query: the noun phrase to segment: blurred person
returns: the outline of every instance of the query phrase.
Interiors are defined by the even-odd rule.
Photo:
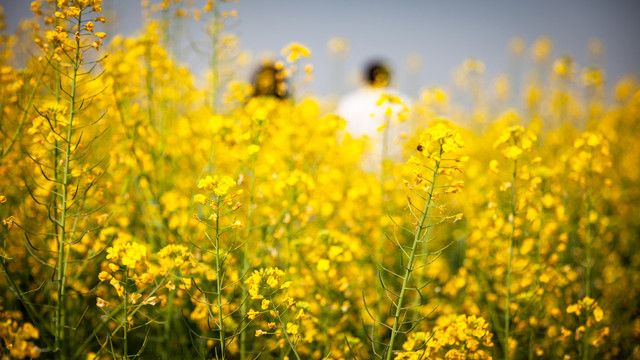
[[[262,96],[273,97],[280,99],[286,99],[289,97],[285,73],[282,67],[269,61],[265,61],[255,72],[252,79],[253,91],[252,97],[258,97]]]
[[[365,67],[363,75],[363,84],[356,90],[346,95],[339,101],[336,112],[346,121],[345,132],[349,133],[353,138],[361,138],[369,141],[369,146],[364,155],[361,164],[365,170],[370,171],[380,170],[383,159],[402,160],[402,132],[406,126],[397,120],[399,113],[401,118],[407,114],[408,108],[408,97],[390,86],[391,82],[391,71],[389,66],[383,61],[376,60],[371,62]],[[383,95],[393,97],[395,101],[399,100],[400,103],[389,101],[380,104]],[[389,107],[392,115],[388,115]]]

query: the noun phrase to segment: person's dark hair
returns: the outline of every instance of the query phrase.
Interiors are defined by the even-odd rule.
[[[365,79],[369,85],[378,87],[382,87],[387,86],[390,82],[391,76],[391,72],[388,66],[384,61],[376,60],[371,62],[366,66],[365,71]]]
[[[280,99],[284,99],[288,97],[287,84],[284,72],[271,63],[265,63],[258,68],[255,72],[252,79],[253,89],[253,97],[262,96],[272,96]]]

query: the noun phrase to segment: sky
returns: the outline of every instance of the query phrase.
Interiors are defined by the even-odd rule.
[[[411,0],[351,0],[347,1],[269,0],[241,0],[222,4],[222,10],[237,9],[238,17],[227,30],[239,36],[242,47],[250,52],[255,63],[261,54],[270,53],[277,55],[284,46],[291,42],[301,43],[311,49],[312,55],[307,62],[313,64],[315,78],[308,88],[316,94],[343,93],[355,87],[360,69],[372,58],[386,59],[394,70],[394,85],[412,96],[423,86],[451,86],[452,70],[468,58],[480,59],[485,63],[487,82],[509,68],[508,47],[510,39],[516,36],[523,38],[528,47],[540,36],[549,36],[554,42],[553,58],[569,54],[581,65],[587,64],[587,46],[590,39],[597,38],[605,45],[602,63],[608,82],[612,83],[626,74],[640,74],[640,0],[538,0],[534,1],[460,0],[447,1]],[[135,0],[104,0],[104,9],[116,13],[111,31],[131,35],[139,31],[142,25],[140,2]],[[203,73],[208,63],[192,51],[194,42],[206,47],[207,41],[202,30],[203,24],[182,28],[183,33],[188,35],[176,51],[178,58],[187,64],[197,74]],[[29,0],[0,0],[5,10],[9,32],[13,31],[20,20],[30,16]],[[351,50],[340,66],[330,59],[327,44],[332,37],[348,38]],[[424,61],[418,73],[408,71],[407,57],[417,53]]]

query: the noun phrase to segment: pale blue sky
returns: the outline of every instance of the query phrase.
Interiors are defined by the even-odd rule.
[[[239,35],[243,46],[255,55],[269,51],[276,54],[288,43],[294,41],[307,45],[312,51],[310,62],[315,66],[315,78],[310,88],[321,96],[333,90],[331,63],[327,51],[327,41],[337,35],[351,41],[351,52],[345,62],[343,92],[353,86],[346,78],[358,71],[367,60],[373,57],[382,57],[391,61],[396,71],[396,85],[406,92],[413,93],[418,86],[451,84],[451,70],[470,57],[481,59],[486,65],[488,79],[508,69],[507,51],[509,40],[514,36],[521,36],[528,46],[539,36],[548,35],[555,41],[554,57],[569,53],[581,64],[587,64],[587,45],[590,38],[599,38],[605,46],[603,65],[610,83],[627,73],[640,73],[640,2],[633,0],[556,0],[500,1],[460,0],[450,1],[386,0],[313,1],[301,0],[240,0],[236,3],[223,3],[223,9],[238,9],[239,20],[232,30]],[[113,28],[126,34],[133,34],[141,27],[141,14],[138,0],[104,0],[104,8],[113,10],[119,15]],[[10,31],[15,28],[18,20],[29,15],[30,0],[0,0],[4,8]],[[410,76],[406,70],[406,57],[412,53],[419,53],[424,59],[423,70],[416,76]],[[190,52],[190,46],[185,42],[180,49],[181,56],[188,61],[196,73],[206,67],[206,63]],[[206,47],[206,41],[195,27],[187,30],[195,42]]]

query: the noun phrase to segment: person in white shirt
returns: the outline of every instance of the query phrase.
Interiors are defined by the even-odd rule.
[[[402,138],[403,126],[402,121],[407,115],[408,110],[407,97],[397,90],[389,86],[391,79],[391,72],[388,66],[382,61],[373,61],[365,69],[363,86],[343,97],[340,101],[336,113],[346,121],[345,132],[349,133],[353,138],[363,138],[369,142],[369,146],[363,157],[361,166],[368,171],[380,171],[383,159],[391,159],[400,161],[402,157]]]

